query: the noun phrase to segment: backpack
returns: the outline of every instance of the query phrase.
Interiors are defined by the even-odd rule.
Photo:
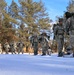
[[[58,27],[57,34],[60,35],[64,35],[64,28],[63,28],[59,26]]]
[[[38,38],[36,37],[33,38],[33,43],[36,42],[38,42]]]
[[[74,19],[73,15],[70,19],[70,23],[69,30],[74,30]]]
[[[42,42],[42,44],[45,48],[48,44],[48,43],[45,37]]]

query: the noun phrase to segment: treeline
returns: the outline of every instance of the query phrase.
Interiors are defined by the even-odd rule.
[[[50,20],[48,16],[48,12],[47,14],[46,9],[44,6],[44,5],[41,0],[38,2],[36,2],[32,0],[18,0],[18,3],[17,3],[13,0],[12,1],[10,5],[8,7],[8,4],[4,1],[6,0],[0,0],[0,42],[3,43],[6,39],[8,42],[21,40],[24,41],[26,45],[29,45],[29,36],[30,36],[35,33],[36,34],[40,34],[40,30],[45,29],[49,29],[50,27]]]

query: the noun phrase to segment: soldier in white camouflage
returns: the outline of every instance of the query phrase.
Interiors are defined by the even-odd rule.
[[[16,52],[16,46],[15,42],[11,42],[10,45],[10,49],[12,54],[15,53],[16,54],[15,50]]]
[[[49,56],[48,47],[49,47],[48,44],[48,40],[46,36],[46,33],[42,33],[41,37],[41,41],[40,41],[42,49],[42,56],[46,55],[47,53]]]
[[[6,54],[8,54],[10,47],[9,43],[6,41],[4,45],[4,47]]]
[[[21,40],[20,43],[19,41],[17,45],[18,49],[18,55],[21,51],[23,55],[24,52],[23,48],[24,46],[24,44]]]

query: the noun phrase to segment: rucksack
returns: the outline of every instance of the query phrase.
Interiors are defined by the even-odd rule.
[[[45,37],[42,42],[42,44],[45,48],[48,44],[48,43]]]
[[[70,32],[72,30],[74,30],[74,19],[73,15],[70,19],[70,24],[69,28]]]
[[[33,42],[38,42],[38,38],[36,37],[34,37]]]

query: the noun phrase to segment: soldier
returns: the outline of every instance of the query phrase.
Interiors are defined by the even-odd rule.
[[[4,45],[4,48],[7,55],[10,48],[9,43],[6,41]]]
[[[69,35],[70,39],[69,37],[70,41],[70,46],[72,47],[73,55],[74,58],[74,13],[72,13],[72,17],[69,18],[66,23],[66,33]]]
[[[55,29],[55,28],[57,25],[58,24],[54,24],[53,27],[53,34]],[[54,34],[53,40],[56,40],[56,35]]]
[[[30,38],[30,43],[32,44],[32,48],[34,44],[33,43],[34,36],[33,34]]]
[[[32,41],[32,46],[34,50],[34,55],[37,55],[38,53],[38,36],[35,34],[34,34],[31,39]]]
[[[23,55],[24,52],[23,47],[24,47],[24,43],[21,41],[20,41],[17,46],[18,48],[18,55],[21,51]]]
[[[54,33],[57,37],[58,50],[58,57],[64,56],[63,55],[63,51],[62,53],[64,41],[64,30],[63,23],[63,19],[61,18],[59,18],[59,22],[58,26],[55,27]]]
[[[72,16],[72,13],[68,12],[65,12],[63,21],[64,31],[65,29],[64,41],[64,51],[68,52],[68,49],[66,48],[69,48],[69,41],[70,43],[69,38],[69,37],[68,33],[69,35],[68,30],[66,32],[66,23],[68,19]],[[66,33],[67,33],[67,34],[66,35]],[[66,54],[67,54],[67,53],[66,52]]]
[[[52,43],[52,49],[55,51],[57,51],[57,36],[55,34],[55,28],[59,25],[57,24],[59,23],[53,25],[53,31],[54,35]]]
[[[43,34],[41,43],[42,51],[42,57],[44,54],[45,56],[48,51],[48,40],[47,39]],[[49,54],[49,53],[48,52],[48,54]]]
[[[15,50],[16,52],[16,47],[14,42],[13,42],[11,43],[10,44],[10,49],[12,54],[15,53],[16,54]]]

